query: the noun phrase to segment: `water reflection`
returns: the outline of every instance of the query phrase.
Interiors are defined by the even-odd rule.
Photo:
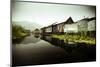
[[[32,43],[36,43],[40,41],[40,39],[41,41],[40,36],[39,36],[29,35],[31,36],[21,37],[23,38],[13,39],[12,42],[14,44],[25,44]]]
[[[53,38],[49,36],[43,36],[31,35],[29,36],[28,36],[24,38],[20,41],[20,43],[15,44],[17,45],[13,45],[12,54],[13,54],[12,57],[13,55],[12,63],[13,61],[13,66],[20,66],[31,65],[46,64],[62,63],[80,62],[89,61],[95,61],[96,59],[96,51],[95,46],[86,46],[86,44],[72,44],[66,43],[62,40],[61,40],[54,38]]]
[[[13,58],[13,66],[21,66],[30,65],[45,64],[58,63],[62,63],[67,60],[64,58],[66,58],[66,54],[65,50],[59,47],[57,47],[53,45],[52,46],[49,42],[39,39],[40,38],[35,38],[33,34],[32,36],[25,37],[23,41],[19,44],[13,45],[13,53],[12,51],[13,55],[12,54]],[[34,43],[34,42],[36,39],[37,41]]]
[[[23,41],[25,37],[20,37],[22,38],[12,39],[12,43],[14,44],[18,44],[22,42]]]
[[[51,43],[52,45],[63,48],[66,52],[67,54],[66,58],[67,56],[67,60],[70,59],[70,61],[75,61],[73,62],[81,61],[79,62],[86,61],[92,61],[96,60],[96,46],[94,45],[89,46],[88,44],[82,43],[73,43],[69,44],[68,42],[66,43],[65,44],[64,40],[60,40],[56,38],[53,38],[49,36],[43,36],[40,38]]]
[[[36,38],[40,38],[40,34],[34,34],[35,39]]]

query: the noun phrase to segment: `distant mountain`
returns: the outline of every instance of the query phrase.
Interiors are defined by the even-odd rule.
[[[34,22],[25,22],[27,21],[17,22],[13,21],[12,24],[15,25],[19,25],[23,27],[28,30],[34,31],[37,27],[39,29],[43,26]]]

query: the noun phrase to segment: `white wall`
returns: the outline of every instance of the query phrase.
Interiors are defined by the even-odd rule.
[[[96,20],[91,20],[93,21],[88,22],[88,31],[95,31],[96,29]]]
[[[81,20],[77,22],[78,27],[78,31],[87,31],[88,29],[88,20]]]
[[[78,25],[76,24],[66,24],[64,27],[64,32],[68,33],[73,32],[74,33],[78,32]]]

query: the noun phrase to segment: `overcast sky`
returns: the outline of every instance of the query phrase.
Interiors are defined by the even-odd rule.
[[[67,17],[70,17],[71,16],[74,21],[76,21],[84,18],[84,16],[87,17],[95,17],[95,7],[93,6],[85,6],[75,5],[71,5],[55,4],[51,4],[41,3],[25,2],[13,2],[12,5],[12,21],[16,21],[20,22],[23,21],[30,22],[34,24],[34,22],[39,24],[43,26],[47,26],[55,22],[59,22],[57,23],[65,21],[69,18]]]

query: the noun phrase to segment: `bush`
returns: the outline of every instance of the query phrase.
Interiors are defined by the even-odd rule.
[[[12,28],[12,38],[14,39],[26,36],[28,34],[24,28],[18,25],[13,25]]]

